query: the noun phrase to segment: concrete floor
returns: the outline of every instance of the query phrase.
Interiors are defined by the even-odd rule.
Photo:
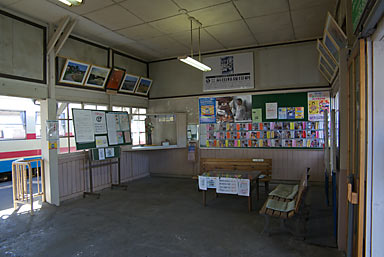
[[[337,257],[344,255],[335,248],[321,247],[298,240],[287,234],[280,234],[269,237],[261,234],[265,219],[256,212],[247,213],[247,199],[227,195],[214,200],[214,194],[208,194],[208,206],[203,208],[201,193],[197,192],[195,181],[183,179],[145,178],[128,184],[128,191],[105,189],[98,200],[91,197],[67,201],[59,207],[44,205],[42,209],[33,216],[26,214],[14,214],[7,218],[0,217],[0,256],[122,256],[145,257],[216,256],[220,257],[233,256],[239,257],[264,256],[286,256]],[[314,225],[309,230],[309,237],[316,238],[316,229],[332,229],[330,215],[324,227],[323,220],[311,221]],[[258,210],[263,203],[263,199],[254,202],[254,207]],[[310,188],[317,195],[322,195],[322,188]],[[333,232],[321,231],[317,235],[326,236]],[[316,203],[317,208],[322,204]]]

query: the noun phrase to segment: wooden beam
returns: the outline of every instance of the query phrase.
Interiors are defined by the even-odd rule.
[[[47,50],[47,54],[49,54],[53,49],[64,30],[70,20],[70,18],[71,17],[67,16],[61,19],[59,24],[56,30],[52,36],[48,43]]]
[[[58,54],[62,48],[64,44],[68,38],[73,29],[77,22],[77,20],[73,20],[70,24],[66,26],[61,37],[59,39],[57,43],[54,48],[54,51],[55,55],[59,55]]]

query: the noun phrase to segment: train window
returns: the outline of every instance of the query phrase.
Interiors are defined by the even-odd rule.
[[[24,139],[26,138],[26,112],[24,111],[2,110],[0,110],[0,140]]]

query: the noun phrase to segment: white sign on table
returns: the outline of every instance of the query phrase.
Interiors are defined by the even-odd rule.
[[[207,177],[203,176],[198,176],[199,188],[201,190],[207,190]]]
[[[249,196],[250,194],[250,180],[248,179],[238,179],[238,195],[243,196]]]
[[[206,182],[207,180],[206,184],[207,182],[207,188],[215,188],[213,189],[217,188],[218,183],[219,179],[218,177],[207,177]]]
[[[218,185],[216,191],[217,193],[228,194],[238,194],[238,183],[236,178],[219,178]]]

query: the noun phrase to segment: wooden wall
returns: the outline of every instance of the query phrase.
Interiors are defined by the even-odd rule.
[[[323,155],[323,151],[303,149],[209,149],[199,149],[199,156],[202,158],[272,158],[272,178],[275,180],[299,180],[302,174],[309,166],[311,169],[311,181],[323,181],[324,168]],[[187,148],[182,149],[162,150],[148,152],[149,160],[149,171],[151,175],[164,176],[191,177],[199,173],[199,160],[194,163],[187,160]]]
[[[86,151],[62,155],[59,155],[58,166],[59,164],[59,183],[60,201],[66,200],[72,198],[82,195],[84,192],[89,190],[89,173],[87,155]],[[144,177],[149,175],[148,155],[147,155],[142,151],[131,152],[122,152],[121,159],[121,182],[125,182]],[[95,191],[109,187],[111,183],[110,171],[112,171],[112,179],[113,183],[117,183],[117,164],[113,164],[110,166],[106,166],[93,169],[93,183]],[[111,160],[105,160],[104,162],[108,162]],[[99,162],[95,162],[96,165]]]

